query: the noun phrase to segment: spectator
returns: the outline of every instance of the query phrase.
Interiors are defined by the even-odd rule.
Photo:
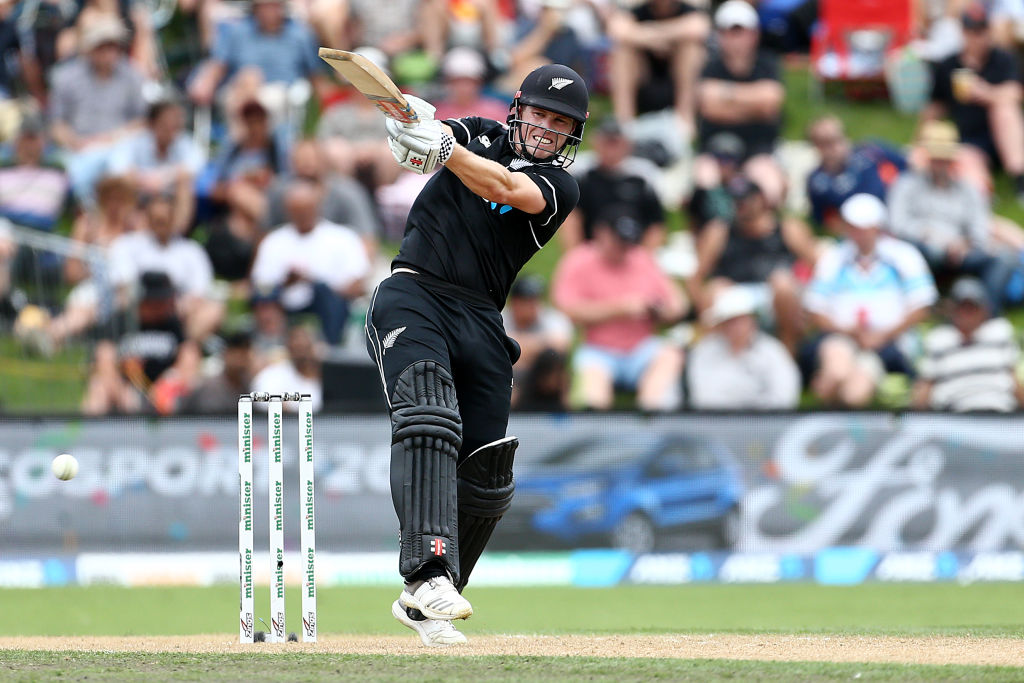
[[[742,175],[741,164],[746,155],[744,142],[737,135],[727,132],[716,133],[708,140],[707,153],[717,166],[716,171],[720,183],[711,187],[696,187],[689,203],[690,222],[691,229],[698,241],[702,239],[705,227],[713,221],[717,220],[727,225],[732,223],[735,215],[735,203],[727,188],[734,178]]]
[[[958,151],[957,131],[953,125],[942,121],[929,121],[922,127],[921,144],[927,156],[927,168],[921,171],[908,171],[895,182],[889,195],[890,225],[894,235],[917,246],[936,277],[953,274],[971,274],[981,277],[987,287],[990,300],[997,311],[1001,308],[1006,285],[1013,273],[1016,261],[1009,255],[996,252],[990,234],[990,211],[981,194],[970,184],[955,177],[953,167]]]
[[[83,32],[81,39],[82,54],[54,68],[51,103],[53,139],[69,152],[67,166],[73,190],[78,198],[89,203],[93,201],[93,186],[104,171],[111,152],[122,139],[140,126],[144,110],[142,95],[142,77],[121,53],[126,30],[117,18],[97,17]]]
[[[265,194],[277,175],[286,171],[287,152],[281,143],[271,133],[268,110],[257,100],[251,100],[242,106],[240,113],[243,127],[237,140],[227,144],[213,164],[214,183],[209,195],[217,211],[206,246],[216,273],[230,281],[244,278],[249,270],[255,243],[260,235],[260,222],[265,206]]]
[[[173,227],[178,234],[186,233],[192,222],[196,199],[194,186],[197,176],[206,163],[205,154],[184,130],[184,111],[180,104],[165,98],[150,105],[146,116],[147,128],[123,142],[112,154],[108,171],[112,175],[129,175],[141,193],[149,195],[170,193],[175,197]]]
[[[194,390],[184,399],[179,407],[179,412],[198,415],[221,414],[229,414],[236,410],[239,395],[249,392],[253,376],[254,360],[251,335],[241,332],[226,336],[219,372],[200,381]]]
[[[762,188],[771,205],[779,206],[785,194],[785,174],[772,156],[780,135],[781,115],[784,93],[777,61],[774,56],[759,47],[758,12],[742,0],[727,0],[714,14],[720,51],[704,66],[698,90],[699,144],[701,154],[694,164],[694,178],[697,186],[707,188],[720,184],[713,161],[706,152],[711,137],[720,132],[732,132],[743,140],[746,156],[743,162],[744,172]]]
[[[510,109],[506,102],[484,95],[482,91],[487,70],[487,65],[478,51],[468,47],[457,47],[452,49],[445,55],[442,67],[442,72],[444,79],[444,96],[436,103],[435,119],[440,120],[474,116],[505,122]]]
[[[948,116],[956,124],[963,146],[959,160],[965,177],[981,188],[991,185],[988,170],[989,164],[1000,164],[1014,182],[1019,201],[1024,203],[1024,114],[1021,110],[1022,91],[1019,72],[1013,55],[993,46],[988,19],[983,6],[973,4],[962,15],[964,42],[963,50],[935,65],[933,72],[933,87],[930,104],[922,113],[922,121]]]
[[[505,30],[504,19],[500,13],[498,0],[424,0],[420,6],[419,25],[424,51],[437,63],[441,62],[447,47],[463,46],[478,50],[488,55],[498,55],[502,47],[502,36]],[[386,50],[391,56],[397,53]]]
[[[526,275],[519,278],[511,288],[507,306],[502,314],[505,330],[520,346],[521,354],[514,368],[514,378],[520,381],[529,374],[541,354],[550,349],[564,355],[568,350],[573,338],[572,324],[561,312],[543,303],[544,284],[538,277]]]
[[[134,185],[127,178],[109,177],[99,181],[96,188],[97,201],[95,206],[81,213],[75,220],[71,236],[76,248],[64,259],[64,283],[73,286],[67,297],[64,309],[49,325],[48,333],[53,345],[58,347],[68,339],[82,334],[99,324],[112,324],[114,316],[131,302],[124,298],[118,298],[111,287],[104,265],[105,259],[96,259],[97,251],[105,256],[108,249],[118,237],[138,228],[137,194]]]
[[[318,411],[322,408],[323,398],[321,365],[313,333],[306,327],[296,326],[289,331],[287,337],[287,357],[269,365],[259,372],[252,381],[252,391],[274,393],[297,392],[311,395],[313,410]],[[293,411],[297,410],[297,402],[286,402],[284,406],[285,410]]]
[[[590,82],[596,74],[588,73],[587,55],[589,50],[603,50],[606,39],[601,31],[598,14],[606,14],[605,6],[590,0],[541,0],[536,3],[525,2],[519,3],[516,23],[515,38],[509,46],[509,63],[507,72],[501,80],[501,89],[513,92],[532,70],[549,63],[564,64],[573,68]]]
[[[656,325],[675,322],[685,313],[686,303],[678,289],[661,270],[649,251],[638,246],[642,233],[640,223],[629,214],[617,213],[603,217],[596,227],[593,242],[580,244],[566,254],[557,268],[553,285],[553,301],[574,323],[582,328],[583,342],[574,355],[574,368],[580,383],[583,405],[590,409],[606,410],[612,407],[615,389],[636,392],[637,404],[641,410],[669,410],[678,406],[683,354],[656,335]]]
[[[1020,352],[1011,323],[1003,317],[990,317],[991,310],[986,288],[975,278],[962,278],[953,284],[949,301],[951,308],[950,323],[939,326],[929,332],[924,341],[924,355],[920,364],[920,377],[913,389],[914,407],[960,412],[977,411],[1012,412],[1024,402],[1024,389],[1015,372]]]
[[[426,30],[423,21],[426,10],[420,0],[390,0],[382,7],[380,0],[348,0],[346,9],[339,18],[343,25],[348,48],[356,46],[375,46],[388,58],[408,52],[423,44]],[[444,53],[444,38],[435,30],[435,37],[431,44],[430,56],[439,62]]]
[[[642,243],[652,249],[664,243],[665,237],[664,211],[655,189],[640,171],[640,166],[631,163],[632,144],[615,119],[606,119],[591,138],[596,155],[596,165],[579,177],[580,197],[578,205],[569,215],[558,233],[564,248],[568,249],[593,238],[595,224],[601,216],[617,206],[630,206],[639,220],[643,232]]]
[[[759,330],[756,318],[756,301],[746,289],[730,287],[720,291],[707,312],[707,321],[712,331],[697,342],[690,351],[687,364],[688,394],[691,406],[696,409],[757,410],[790,409],[796,407],[800,394],[800,374],[795,362],[783,344],[773,337]]]
[[[119,287],[130,286],[145,272],[161,272],[168,276],[176,292],[177,309],[183,323],[186,337],[201,343],[219,327],[225,313],[225,304],[213,295],[213,270],[207,255],[198,243],[175,232],[173,221],[174,201],[166,195],[156,195],[148,199],[145,209],[145,228],[117,237],[110,246],[110,265],[113,282]]]
[[[632,9],[618,11],[609,17],[607,29],[612,45],[609,66],[609,78],[615,118],[624,123],[632,121],[639,113],[673,108],[690,134],[695,130],[697,91],[697,79],[705,54],[704,45],[710,29],[707,14],[682,0],[646,0]]]
[[[310,80],[318,92],[325,94],[329,83],[317,54],[317,46],[309,28],[301,22],[287,16],[285,0],[253,0],[251,7],[251,15],[240,20],[227,24],[214,40],[211,57],[197,72],[189,88],[190,97],[199,105],[210,105],[219,86],[227,79],[228,83],[226,95],[227,111],[235,111],[235,105],[257,96],[263,84],[289,85],[301,79]]]
[[[566,411],[569,407],[568,396],[570,388],[570,378],[567,359],[565,354],[548,347],[540,353],[519,384],[514,388],[512,404],[515,410],[537,412],[552,412],[557,413]]]
[[[13,94],[11,85],[23,85],[39,105],[43,105],[48,101],[47,84],[50,80],[52,69],[58,60],[57,42],[60,31],[71,21],[76,11],[75,3],[38,0],[33,2],[0,2],[0,18],[7,12],[7,18],[0,23],[0,50],[2,50],[5,64],[0,67],[0,89]],[[10,80],[5,85],[3,71],[10,66],[16,67],[7,76]]]
[[[69,181],[62,167],[45,158],[46,134],[44,122],[39,117],[30,115],[23,119],[14,142],[14,157],[0,167],[0,216],[20,225],[47,231],[52,231],[68,204]]]
[[[80,51],[80,45],[83,35],[94,21],[114,19],[125,25],[127,53],[139,70],[153,81],[161,77],[158,63],[156,38],[153,29],[148,3],[129,0],[76,0],[72,5],[77,5],[75,14],[71,19],[68,26],[57,38],[56,50],[60,59],[66,59]]]
[[[710,305],[719,289],[729,285],[741,286],[755,299],[758,310],[767,320],[774,320],[780,338],[792,352],[801,337],[799,286],[792,268],[798,259],[812,266],[817,258],[817,243],[806,225],[797,218],[781,219],[768,204],[761,189],[754,183],[742,176],[734,179],[728,188],[735,202],[735,218],[730,226],[718,220],[708,225],[699,243],[697,271],[687,280],[691,296],[702,312]]]
[[[814,373],[812,387],[815,394],[829,405],[863,407],[870,401],[884,372],[897,372],[912,376],[914,371],[898,345],[902,335],[927,318],[937,296],[934,283],[922,256],[911,244],[880,234],[886,222],[886,207],[878,198],[868,194],[858,194],[845,201],[839,212],[845,224],[846,239],[819,259],[805,297],[805,306],[822,335],[805,348],[808,374]]]
[[[287,222],[284,199],[287,188],[294,180],[302,180],[318,186],[323,194],[322,213],[328,221],[349,227],[360,235],[371,259],[376,253],[376,239],[379,232],[379,222],[372,199],[364,187],[354,179],[329,171],[323,152],[316,141],[307,139],[298,142],[293,146],[291,154],[290,175],[275,178],[267,194],[268,206],[262,222],[263,227],[267,229]]]
[[[807,178],[807,192],[811,205],[814,222],[837,236],[843,231],[838,209],[844,201],[855,194],[866,193],[873,195],[884,201],[890,186],[907,167],[906,160],[895,150],[886,145],[875,143],[865,143],[854,145],[846,135],[842,122],[835,115],[827,115],[817,119],[810,124],[807,137],[819,154],[821,163]]]
[[[172,412],[178,399],[190,389],[198,374],[200,354],[194,343],[186,341],[182,325],[176,313],[174,287],[165,273],[144,273],[140,279],[141,293],[137,305],[138,329],[124,335],[118,343],[106,340],[97,344],[93,365],[83,401],[83,412],[90,415],[101,415],[113,413],[138,413],[152,407],[162,414]]]
[[[349,311],[349,301],[365,293],[365,281],[370,265],[364,248],[354,230],[323,220],[320,208],[323,195],[317,186],[297,180],[288,190],[285,198],[286,206],[291,222],[272,231],[261,243],[252,270],[252,279],[255,290],[263,294],[276,292],[285,311],[290,314],[312,311],[319,319],[327,342],[332,345],[340,344]]]

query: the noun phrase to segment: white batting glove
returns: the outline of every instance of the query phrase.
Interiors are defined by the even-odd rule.
[[[389,136],[389,146],[395,159],[403,168],[421,174],[428,174],[447,161],[455,146],[454,138],[445,131],[442,124],[432,119],[408,127],[393,121],[388,121],[386,125]]]

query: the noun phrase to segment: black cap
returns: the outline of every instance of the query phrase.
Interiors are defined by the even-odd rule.
[[[721,132],[714,135],[708,140],[707,147],[707,152],[718,159],[725,159],[738,161],[744,159],[746,152],[746,148],[745,144],[741,138],[733,133],[725,132]]]
[[[971,3],[963,12],[961,16],[961,22],[964,29],[983,29],[988,27],[989,22],[985,6],[979,3]]]
[[[578,122],[585,122],[588,116],[589,100],[589,93],[583,78],[571,68],[560,64],[547,64],[536,69],[526,76],[517,94],[517,98],[520,104],[533,106],[568,116]]]
[[[246,349],[251,348],[253,336],[249,330],[245,329],[239,329],[224,336],[225,348],[232,349]]]
[[[736,176],[729,181],[726,187],[727,193],[738,201],[757,195],[762,195],[763,193],[760,187],[750,179],[744,176]]]
[[[257,99],[249,99],[240,107],[239,114],[244,118],[254,115],[264,116],[265,117],[269,115],[267,108]]]
[[[512,286],[510,292],[510,296],[514,298],[538,298],[543,295],[545,287],[543,281],[540,277],[532,275],[524,275],[517,279]]]
[[[638,244],[643,237],[644,227],[637,218],[634,211],[627,206],[612,206],[603,211],[599,223],[606,225],[623,241],[630,244]]]
[[[981,281],[972,277],[962,277],[955,281],[950,291],[950,299],[955,303],[974,303],[985,308],[990,308],[990,303],[988,293]]]
[[[175,294],[175,289],[172,282],[166,273],[158,271],[148,271],[141,274],[140,278],[141,298],[148,300],[162,300],[174,298]]]

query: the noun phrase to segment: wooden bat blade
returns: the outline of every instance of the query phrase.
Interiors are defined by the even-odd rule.
[[[385,72],[372,62],[361,55],[346,51],[320,47],[318,53],[320,58],[328,63],[366,97],[374,102],[377,107],[384,115],[403,123],[414,123],[418,121],[418,117],[401,92]]]

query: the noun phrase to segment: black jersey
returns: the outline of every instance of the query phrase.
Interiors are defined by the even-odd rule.
[[[501,164],[512,171],[527,174],[540,189],[548,206],[540,213],[531,215],[509,206],[488,201],[470,191],[451,170],[443,169],[428,181],[411,208],[400,250],[391,266],[410,268],[484,295],[499,309],[503,307],[511,286],[521,268],[553,235],[578,202],[579,188],[574,178],[561,168],[535,165],[516,156],[507,138],[507,127],[495,121],[476,117],[447,120],[457,141],[473,153]]]

